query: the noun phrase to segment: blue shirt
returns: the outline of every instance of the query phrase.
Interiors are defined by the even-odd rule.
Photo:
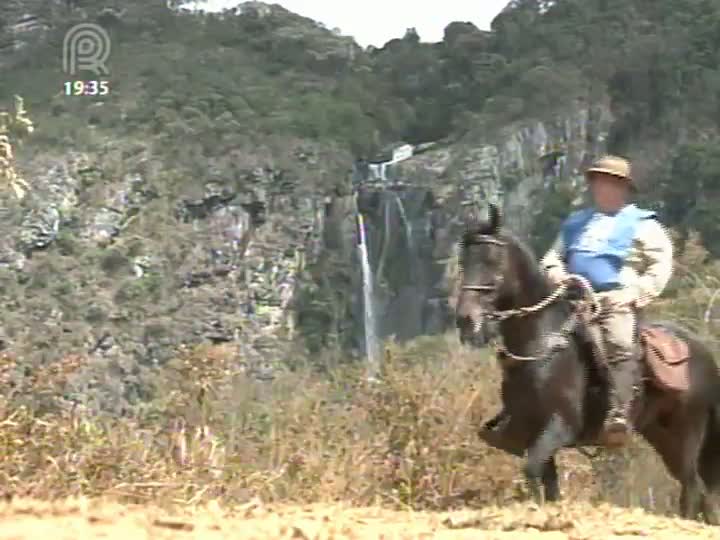
[[[601,292],[620,288],[619,275],[634,240],[636,228],[642,220],[657,217],[654,212],[638,208],[633,204],[628,204],[615,214],[607,214],[591,208],[583,209],[571,214],[562,225],[561,233],[565,250],[566,267],[569,273],[581,275],[589,281],[595,291]]]

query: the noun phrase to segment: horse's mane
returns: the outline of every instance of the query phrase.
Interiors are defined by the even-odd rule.
[[[525,268],[526,277],[529,281],[528,286],[544,295],[549,294],[550,290],[550,284],[545,274],[541,269],[537,256],[529,245],[514,234],[510,232],[502,232],[499,236],[504,240],[513,248],[521,264]]]

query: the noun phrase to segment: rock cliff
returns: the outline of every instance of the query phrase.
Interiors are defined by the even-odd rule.
[[[331,334],[359,351],[363,349],[363,304],[357,245],[356,215],[361,212],[367,224],[370,265],[374,274],[379,333],[381,338],[393,337],[401,341],[421,335],[442,332],[453,324],[451,305],[454,249],[462,226],[461,217],[465,204],[502,203],[508,226],[539,249],[545,249],[555,230],[539,230],[535,228],[552,193],[564,190],[570,194],[569,203],[579,203],[584,187],[582,171],[592,157],[604,151],[612,119],[607,107],[600,104],[589,107],[579,102],[551,120],[506,126],[495,133],[472,132],[454,143],[418,145],[413,156],[403,160],[355,164],[353,190],[327,198],[324,207],[321,279],[312,285],[316,289],[315,300],[336,287],[328,281],[330,260],[339,269],[345,268],[345,289],[349,288],[340,300],[350,304],[337,311]],[[315,336],[318,329],[308,322],[307,333]],[[327,321],[327,312],[323,311],[322,318]]]
[[[634,141],[641,171],[669,152],[660,136],[641,146],[633,136],[651,128],[632,115],[650,111],[669,121],[659,97],[642,109],[617,81],[629,74],[599,70],[608,63],[591,59],[599,74],[591,74],[566,53],[574,46],[594,50],[580,39],[596,39],[585,29],[569,36],[556,28],[557,20],[579,21],[564,3],[528,18],[525,2],[506,10],[493,24],[493,32],[482,32],[470,24],[452,23],[442,43],[421,43],[412,32],[379,48],[360,49],[351,39],[282,8],[253,2],[215,16],[172,12],[163,2],[128,0],[119,5],[12,0],[0,22],[0,107],[5,108],[17,93],[24,96],[37,132],[17,149],[17,166],[32,187],[24,201],[4,193],[0,207],[0,294],[4,307],[2,346],[34,367],[71,353],[90,358],[76,377],[77,394],[116,411],[154,391],[149,381],[182,348],[203,342],[226,343],[262,379],[328,347],[365,353],[361,264],[358,258],[358,213],[365,221],[379,337],[401,340],[442,331],[452,324],[453,255],[464,205],[501,202],[509,225],[539,252],[547,247],[563,215],[582,199],[582,167],[604,150],[623,151],[622,141]],[[111,94],[93,98],[58,95],[64,79],[55,57],[65,31],[79,20],[106,25],[113,41]],[[659,192],[675,194],[664,202],[679,216],[692,202],[669,179],[689,161],[681,155],[660,171]],[[554,45],[540,53],[518,28]],[[697,176],[704,187],[712,184],[712,172]],[[658,44],[652,40],[634,45],[641,52]]]

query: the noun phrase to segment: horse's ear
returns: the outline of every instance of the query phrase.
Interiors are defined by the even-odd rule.
[[[491,234],[497,234],[500,230],[502,226],[502,215],[499,206],[490,202],[489,207],[489,221]]]

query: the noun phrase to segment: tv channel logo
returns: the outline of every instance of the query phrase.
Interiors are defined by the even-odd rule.
[[[110,74],[106,64],[111,50],[111,42],[107,31],[99,25],[91,23],[80,23],[69,29],[65,35],[63,42],[63,71],[70,75],[75,75],[80,71],[91,71],[98,76]]]

